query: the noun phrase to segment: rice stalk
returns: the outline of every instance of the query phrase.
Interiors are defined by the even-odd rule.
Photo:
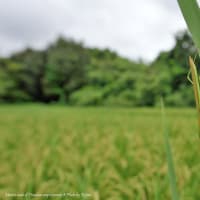
[[[174,165],[173,156],[170,143],[169,140],[169,130],[166,121],[166,117],[163,100],[161,100],[162,119],[163,133],[165,146],[166,158],[167,158],[168,172],[169,179],[171,192],[172,198],[172,200],[179,200],[179,196],[177,184],[176,177],[175,169]]]
[[[200,138],[200,86],[199,79],[196,66],[193,59],[190,56],[189,58],[189,63],[191,75],[191,80],[190,82],[192,83],[194,92],[195,99],[197,112],[198,114],[198,130],[199,128],[198,133]]]
[[[189,30],[192,36],[194,42],[198,50],[199,56],[200,54],[200,28],[199,24],[200,20],[200,8],[197,2],[197,0],[178,0],[179,5]],[[196,66],[193,59],[190,56],[189,59],[189,64],[191,75],[191,81],[189,77],[189,79],[193,86],[194,93],[196,105],[198,116],[198,133],[200,138],[200,85]]]

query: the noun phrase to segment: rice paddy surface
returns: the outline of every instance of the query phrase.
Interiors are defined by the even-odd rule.
[[[167,165],[162,127],[161,112],[159,108],[152,109],[148,108],[111,108],[101,107],[95,108],[91,107],[87,108],[61,106],[33,105],[0,105],[0,114],[0,199],[53,199],[124,200],[170,200],[171,196],[168,175]],[[197,131],[196,112],[192,109],[166,109],[171,144],[180,195],[182,200],[200,200],[200,142],[198,138]],[[38,195],[43,193],[43,197]]]

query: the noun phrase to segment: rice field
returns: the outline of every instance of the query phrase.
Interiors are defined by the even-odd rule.
[[[100,200],[170,200],[171,197],[167,165],[162,128],[161,112],[160,108],[108,108],[104,107],[94,108],[81,108],[77,107],[37,105],[1,105],[0,108],[0,185],[0,199],[77,199]],[[196,113],[194,109],[166,109],[170,130],[170,141],[172,149],[177,177],[179,193],[182,200],[200,200],[200,173],[199,142],[197,131]],[[52,194],[48,196],[39,196],[39,194]]]

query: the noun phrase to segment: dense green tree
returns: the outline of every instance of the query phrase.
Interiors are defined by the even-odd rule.
[[[189,105],[193,105],[193,95],[187,96],[187,98],[183,98],[188,94],[188,91],[191,91],[190,87],[190,83],[187,79],[188,71],[189,73],[188,58],[189,56],[196,57],[196,62],[198,66],[200,64],[199,59],[196,55],[197,52],[193,42],[190,35],[187,31],[183,31],[178,33],[175,38],[175,45],[170,51],[166,52],[161,52],[157,59],[152,63],[151,67],[161,74],[160,79],[162,83],[162,88],[160,85],[162,96],[166,98],[166,103],[172,106],[183,105],[181,106]]]
[[[22,88],[21,81],[22,65],[18,63],[12,61],[8,59],[0,59],[0,101],[11,102],[22,101],[26,101],[31,100],[31,98]]]
[[[21,65],[20,76],[19,80],[18,80],[21,90],[28,94],[33,101],[43,101],[45,97],[44,98],[44,93],[43,78],[45,73],[46,61],[46,53],[43,51],[38,51],[30,49],[27,49],[19,53],[12,55],[11,60],[20,65]]]
[[[86,68],[89,61],[89,58],[87,54],[87,50],[83,46],[83,45],[79,43],[75,43],[74,41],[70,40],[66,40],[61,37],[53,44],[47,49],[47,67],[44,79],[45,89],[45,94],[48,100],[63,101],[67,101],[69,97],[70,93],[80,88],[85,84],[86,80]]]
[[[188,84],[190,83],[186,81],[187,74],[189,69],[188,64],[188,57],[191,56],[195,57],[197,52],[193,42],[189,33],[185,31],[181,32],[180,32],[176,35],[175,40],[176,40],[175,45],[170,51],[166,52],[161,52],[157,59],[154,61],[153,65],[157,65],[158,68],[160,64],[161,66],[165,65],[168,69],[168,72],[172,78],[171,83],[171,84],[173,91],[175,91],[179,89],[182,85]],[[196,62],[199,63],[199,59],[197,57]]]
[[[88,65],[87,82],[87,87],[85,87],[72,94],[70,98],[71,102],[76,104],[91,105],[101,104],[112,105],[136,105],[135,96],[135,86],[138,79],[139,75],[142,75],[143,71],[146,67],[146,66],[134,62],[119,56],[114,52],[107,50],[109,49],[102,50],[94,49],[89,50],[90,58],[90,64]]]
[[[165,52],[161,52],[157,58],[151,64],[145,64],[141,62],[137,62],[121,57],[116,53],[107,49],[102,50],[95,48],[86,48],[83,44],[67,39],[60,37],[52,44],[42,51],[28,49],[14,54],[8,58],[0,58],[0,102],[7,102],[31,101],[48,102],[63,102],[75,105],[95,105],[140,106],[153,106],[159,103],[160,97],[164,97],[166,104],[170,106],[189,106],[194,104],[191,86],[187,78],[189,68],[187,62],[189,54],[195,58],[196,50],[190,36],[187,32],[181,32],[176,35],[174,47],[170,50]],[[199,66],[200,62],[197,56],[195,61]]]

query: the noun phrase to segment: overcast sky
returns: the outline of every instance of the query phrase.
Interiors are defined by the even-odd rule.
[[[162,50],[169,50],[174,44],[174,35],[177,31],[184,30],[186,26],[178,7],[177,0],[15,0],[0,0],[0,55],[7,55],[12,52],[23,48],[26,46],[31,46],[35,48],[44,48],[48,43],[53,41],[59,35],[61,35],[83,41],[88,46],[93,46],[103,48],[108,47],[116,51],[121,55],[125,56],[132,59],[137,59],[142,58],[149,61],[155,58],[158,53]]]

